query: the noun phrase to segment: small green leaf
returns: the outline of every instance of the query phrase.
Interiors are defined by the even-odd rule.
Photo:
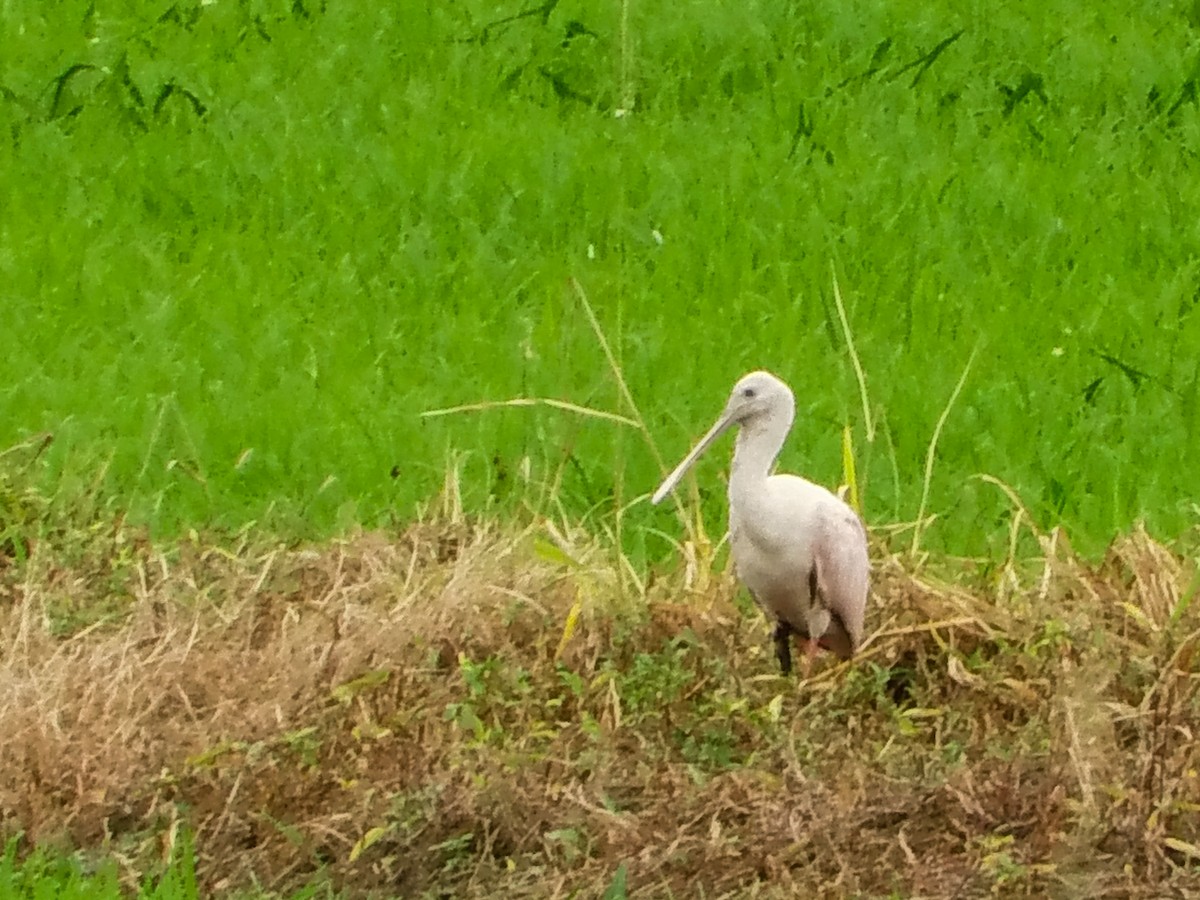
[[[222,741],[213,747],[187,758],[186,761],[187,765],[197,768],[203,768],[211,766],[223,755],[244,750],[246,746],[244,742],[236,741]]]
[[[343,704],[348,704],[356,697],[363,692],[385,684],[390,678],[390,670],[384,669],[371,671],[339,685],[332,689],[330,695],[336,701]]]
[[[1169,848],[1185,855],[1195,860],[1200,860],[1200,847],[1192,843],[1173,837],[1165,837],[1164,844]]]
[[[536,538],[533,545],[535,554],[545,561],[574,568],[578,568],[578,563],[556,545],[541,538]]]
[[[558,661],[561,657],[574,634],[582,611],[582,600],[577,598],[568,613],[560,640],[555,655],[555,661]]]
[[[602,896],[602,900],[626,900],[627,894],[627,868],[626,863],[622,862],[618,867],[610,884]]]
[[[767,712],[769,717],[772,722],[778,722],[781,718],[784,699],[783,694],[778,694],[770,701],[767,707]]]
[[[368,830],[354,845],[349,856],[349,862],[355,862],[361,854],[375,844],[389,832],[390,828],[383,826],[377,826]]]

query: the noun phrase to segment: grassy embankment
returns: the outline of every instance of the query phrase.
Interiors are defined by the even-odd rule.
[[[698,565],[643,580],[602,541],[551,522],[520,532],[440,514],[435,522],[305,548],[199,539],[158,548],[127,527],[100,522],[5,570],[0,725],[5,827],[106,855],[131,882],[159,869],[183,827],[194,829],[202,893],[289,894],[299,888],[405,896],[690,896],[739,897],[1161,896],[1200,889],[1195,668],[1200,625],[1195,568],[1139,532],[1118,542],[1096,566],[1075,559],[1061,534],[1040,535],[1045,559],[946,584],[878,546],[869,643],[853,665],[823,667],[801,684],[776,675],[767,629],[696,543],[685,548]],[[55,633],[53,611],[80,601],[111,616],[69,636]]]

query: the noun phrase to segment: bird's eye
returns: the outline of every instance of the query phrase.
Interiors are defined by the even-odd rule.
[[[750,399],[754,398],[756,394],[755,389],[751,387],[745,387],[742,392],[743,397]]]

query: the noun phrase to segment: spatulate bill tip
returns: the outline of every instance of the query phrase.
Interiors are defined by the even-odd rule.
[[[661,502],[678,487],[684,473],[685,469],[681,467],[675,470],[662,481],[652,496],[652,504],[657,505]]]

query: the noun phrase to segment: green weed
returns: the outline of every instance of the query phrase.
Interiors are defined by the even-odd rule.
[[[96,866],[89,865],[81,855],[67,855],[47,847],[38,847],[27,853],[20,853],[22,840],[19,835],[9,839],[0,862],[0,895],[13,900],[70,900],[75,897],[81,900],[117,900],[130,894],[123,889],[115,861],[109,859]],[[170,863],[160,875],[144,877],[135,895],[143,900],[197,900],[197,893],[193,847],[187,835],[182,833],[172,852]]]

